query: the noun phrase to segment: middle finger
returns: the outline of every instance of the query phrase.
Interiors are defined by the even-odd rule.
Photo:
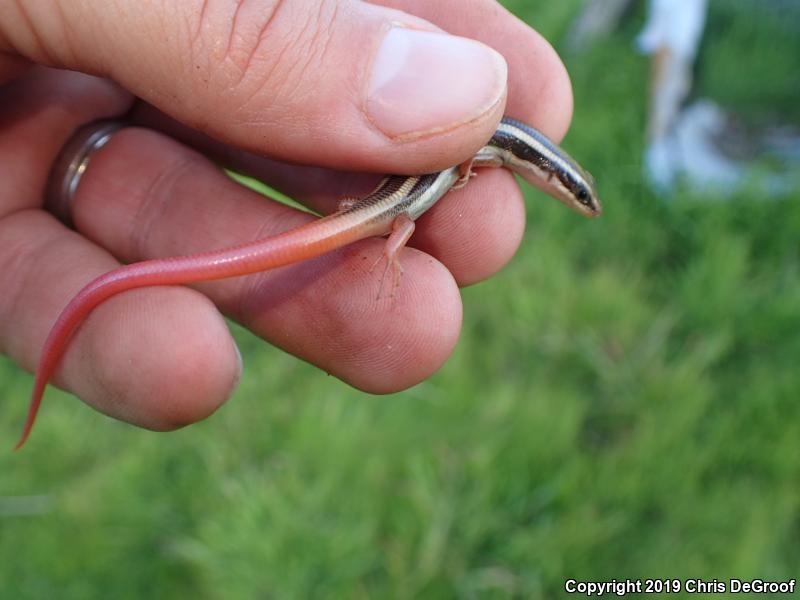
[[[376,300],[381,282],[380,274],[367,272],[381,251],[383,242],[374,238],[302,263],[250,276],[197,285],[223,310],[266,339],[362,389],[374,392],[395,391],[414,384],[436,371],[450,353],[459,333],[461,312],[460,299],[452,278],[441,264],[422,253],[408,250],[403,253],[404,279],[395,297]],[[71,213],[76,229],[126,262],[206,251],[267,237],[315,218],[269,200],[233,182],[218,167],[193,150],[161,134],[145,129],[130,128],[120,131],[93,158],[74,199]]]

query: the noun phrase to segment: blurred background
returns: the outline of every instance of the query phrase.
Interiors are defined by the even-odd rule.
[[[565,147],[595,174],[607,212],[598,221],[585,221],[530,188],[526,239],[514,261],[494,279],[464,290],[465,330],[453,356],[436,376],[409,391],[383,398],[362,394],[236,329],[247,369],[236,397],[208,421],[165,437],[109,420],[52,388],[34,440],[19,454],[0,452],[0,596],[4,598],[464,598],[562,598],[564,581],[666,577],[787,579],[800,573],[800,196],[792,158],[800,117],[800,46],[798,2],[711,0],[690,70],[693,81],[677,110],[703,99],[716,107],[716,127],[701,139],[736,169],[734,183],[709,186],[678,165],[667,180],[654,176],[650,157],[656,56],[639,53],[648,5],[635,1],[603,30],[585,30],[584,1],[505,0],[504,4],[548,38],[562,53],[573,80],[576,109]],[[32,378],[0,358],[0,437],[10,447],[23,420]]]

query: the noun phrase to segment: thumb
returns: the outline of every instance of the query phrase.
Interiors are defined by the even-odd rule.
[[[175,3],[142,3],[137,0],[102,2],[78,1],[66,5],[54,0],[33,3],[7,2],[0,5],[0,49],[36,62],[108,76],[173,117],[220,140],[281,159],[347,169],[409,173],[443,168],[469,158],[491,135],[505,107],[506,63],[498,53],[479,42],[446,34],[429,23],[405,13],[355,0],[200,0]]]

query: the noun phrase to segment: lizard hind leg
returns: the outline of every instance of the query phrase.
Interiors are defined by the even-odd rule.
[[[459,165],[459,178],[451,188],[451,190],[457,190],[466,186],[470,179],[477,176],[477,174],[473,168],[476,158],[472,158]]]
[[[392,284],[390,296],[392,299],[396,290],[399,287],[403,272],[402,266],[399,259],[399,253],[406,244],[412,235],[415,229],[415,225],[414,221],[402,213],[393,221],[391,230],[387,239],[382,253],[369,270],[371,271],[376,267],[378,263],[385,259],[386,263],[379,288],[377,299],[382,297],[384,286],[389,269],[392,269]]]

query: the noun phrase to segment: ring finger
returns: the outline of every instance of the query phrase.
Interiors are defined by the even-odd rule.
[[[0,252],[0,351],[30,371],[34,368],[47,333],[62,307],[88,280],[119,265],[107,251],[60,224],[56,219],[41,209],[48,172],[61,146],[81,124],[126,113],[132,102],[131,96],[107,81],[75,73],[35,68],[0,88]],[[213,411],[229,394],[239,374],[237,354],[222,317],[208,299],[194,291],[182,288],[144,290],[120,296],[97,310],[79,332],[55,377],[56,383],[71,390],[104,413],[154,429],[170,429],[196,420]]]

